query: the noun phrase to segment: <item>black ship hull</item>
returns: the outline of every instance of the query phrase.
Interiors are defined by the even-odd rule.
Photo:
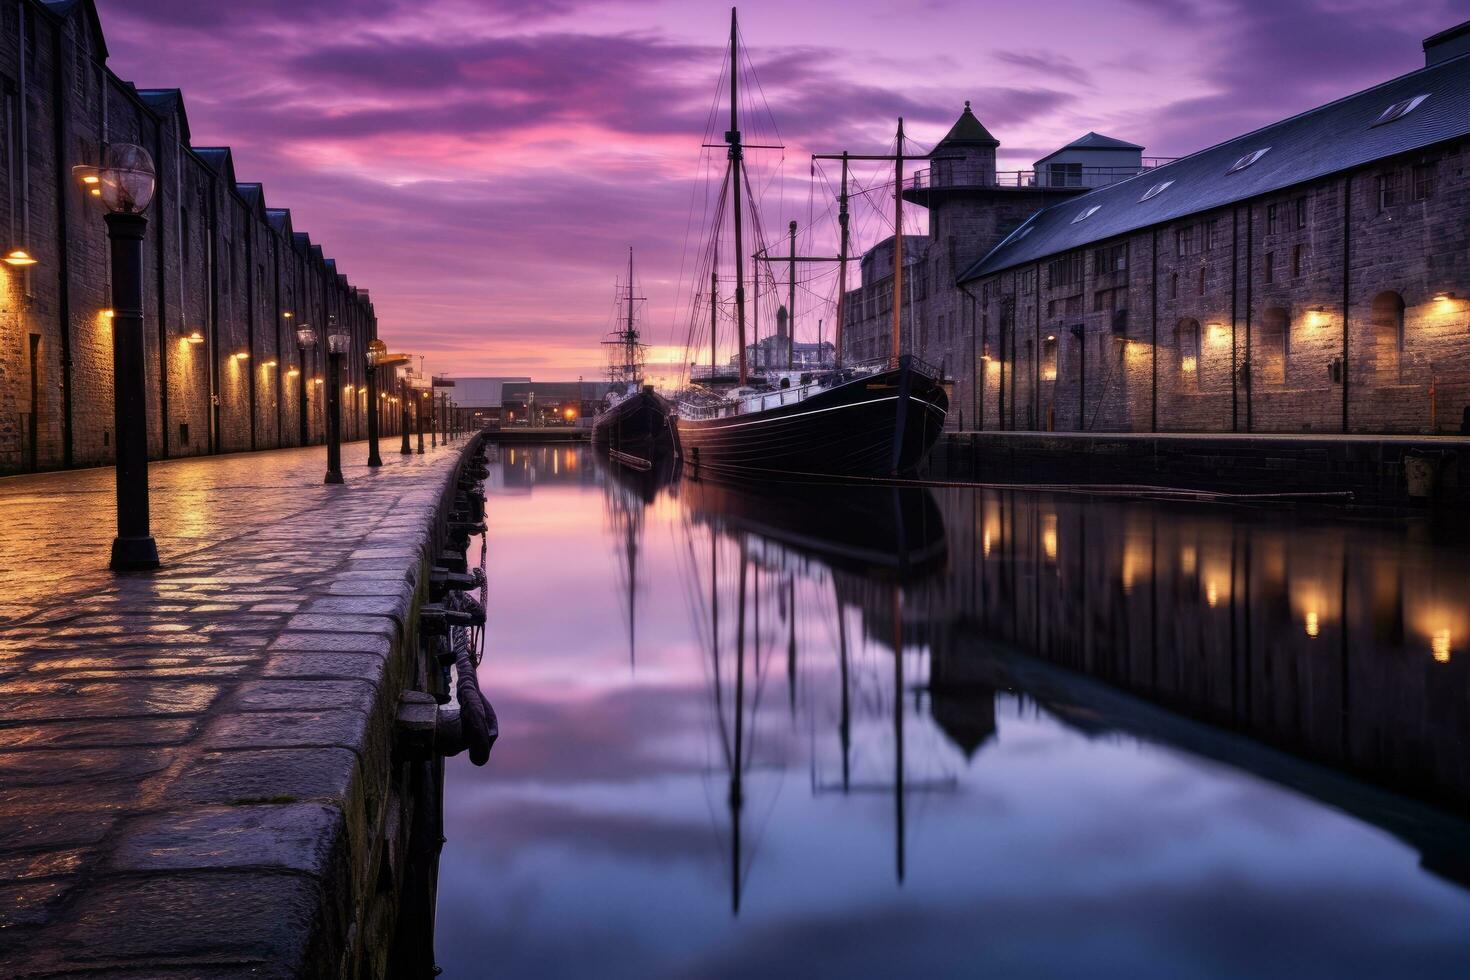
[[[800,402],[771,409],[707,419],[678,418],[679,448],[687,465],[735,474],[769,472],[807,475],[879,477],[911,473],[925,457],[942,430],[948,408],[948,395],[936,380],[905,365],[840,384],[807,397]]]
[[[672,455],[673,445],[672,409],[668,401],[646,386],[596,416],[593,427],[593,444],[598,450],[650,462]]]

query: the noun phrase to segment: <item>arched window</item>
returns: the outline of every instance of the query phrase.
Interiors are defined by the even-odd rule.
[[[1289,316],[1286,309],[1281,307],[1271,307],[1266,309],[1257,335],[1255,365],[1255,378],[1259,383],[1271,385],[1284,385],[1286,380],[1290,327]]]
[[[1397,384],[1401,381],[1400,366],[1404,343],[1405,303],[1400,294],[1393,291],[1386,291],[1378,294],[1373,300],[1371,312],[1372,331],[1373,375],[1378,384]]]
[[[1184,391],[1198,391],[1200,351],[1200,326],[1197,320],[1190,318],[1181,319],[1176,328],[1177,369],[1179,388]]]

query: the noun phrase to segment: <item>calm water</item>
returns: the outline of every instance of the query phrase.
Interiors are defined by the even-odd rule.
[[[503,736],[487,769],[450,766],[437,947],[448,977],[865,976],[1470,976],[1470,558],[1462,535],[1415,521],[1339,520],[1254,509],[991,492],[785,489],[753,495],[716,484],[609,473],[583,449],[505,449],[492,467],[489,526],[490,636],[481,682],[498,710]]]

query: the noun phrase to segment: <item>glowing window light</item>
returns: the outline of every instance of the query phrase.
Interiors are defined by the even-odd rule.
[[[1315,638],[1320,634],[1319,614],[1315,611],[1308,611],[1305,615],[1305,632],[1308,637]]]

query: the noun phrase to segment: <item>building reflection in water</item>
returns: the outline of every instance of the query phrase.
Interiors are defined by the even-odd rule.
[[[491,649],[481,670],[505,731],[492,767],[451,774],[441,900],[440,961],[468,976],[491,954],[511,972],[582,976],[616,962],[626,975],[775,973],[954,972],[955,955],[977,963],[1002,935],[1014,956],[1083,974],[1098,948],[1132,951],[1134,965],[1191,967],[1216,954],[1222,929],[1250,937],[1236,963],[1244,974],[1269,963],[1268,951],[1304,937],[1316,964],[1396,963],[1406,926],[1440,937],[1437,956],[1470,956],[1470,940],[1444,940],[1470,910],[1470,757],[1466,744],[1470,566],[1453,538],[1418,522],[1015,492],[769,485],[759,490],[673,473],[610,468],[580,448],[502,447],[490,483]],[[829,924],[852,919],[864,943],[830,942]],[[1348,921],[1364,947],[1324,941]]]
[[[766,485],[760,489],[685,479],[677,491],[692,526],[729,540],[743,595],[746,576],[806,574],[832,582],[832,610],[802,610],[838,624],[843,787],[849,789],[848,611],[856,611],[861,630],[892,655],[893,765],[882,790],[894,794],[897,873],[903,877],[903,826],[906,787],[902,698],[917,681],[905,675],[905,660],[917,654],[932,675],[922,693],[935,722],[970,759],[994,732],[993,690],[1016,690],[1069,717],[1152,738],[1123,714],[1111,717],[1086,701],[1122,691],[1204,725],[1190,739],[1232,732],[1287,754],[1260,773],[1376,823],[1422,850],[1426,867],[1470,885],[1470,838],[1453,814],[1470,812],[1470,673],[1461,654],[1470,615],[1470,571],[1463,562],[1392,521],[1355,526],[1258,510],[1212,508],[1000,491],[972,492]],[[1404,816],[1395,797],[1368,798],[1354,783],[1318,779],[1307,763],[1325,764],[1339,773],[1436,807]],[[1231,744],[1225,739],[1203,753],[1232,763]],[[706,565],[720,563],[718,544],[711,542]],[[714,592],[718,576],[693,574]],[[953,784],[942,779],[922,785],[928,791]]]

